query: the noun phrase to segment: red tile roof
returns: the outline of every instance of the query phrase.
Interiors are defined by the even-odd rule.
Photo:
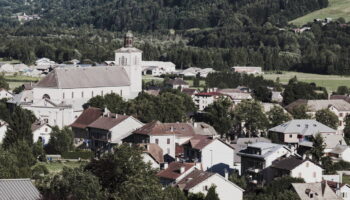
[[[116,126],[117,125],[122,122],[126,119],[130,117],[130,116],[125,115],[113,114],[112,115],[108,117],[102,116],[89,125],[88,126],[89,128],[93,128],[105,130],[109,130]]]
[[[168,168],[159,172],[158,173],[157,175],[158,177],[172,180],[176,180],[180,175],[183,175],[180,172],[181,167],[183,167],[185,168],[185,172],[189,170],[190,169],[195,166],[195,163],[187,163],[173,162],[169,164]]]
[[[193,128],[190,124],[184,123],[162,123],[158,121],[154,121],[150,123],[149,123],[138,129],[133,132],[137,134],[150,135],[170,135],[174,134],[184,136],[190,136],[195,135],[194,129]]]
[[[143,153],[144,152],[148,153],[151,157],[159,163],[164,163],[163,151],[159,146],[158,144],[140,144],[138,145],[144,149]]]
[[[84,129],[90,124],[103,115],[103,113],[102,109],[92,107],[88,107],[90,108],[85,109],[81,115],[74,121],[74,123],[70,125],[71,127]]]
[[[182,190],[188,191],[190,189],[194,187],[200,183],[204,181],[210,177],[214,175],[214,173],[202,171],[202,170],[195,169],[194,171],[193,171],[177,183],[176,185]]]

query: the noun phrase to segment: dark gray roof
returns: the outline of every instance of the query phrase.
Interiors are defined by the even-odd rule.
[[[315,120],[305,119],[295,119],[297,120],[292,120],[285,123],[279,125],[268,130],[270,131],[287,134],[291,134],[294,133],[306,136],[313,136],[318,133],[336,133],[336,130],[333,129]]]
[[[52,71],[45,77],[39,81],[35,87],[44,88],[58,88],[62,89],[77,88],[84,88],[107,87],[111,87],[126,86],[130,85],[130,81],[128,76],[126,72],[122,67],[104,66],[97,67],[88,67],[80,68],[82,67],[72,68],[56,68]]]
[[[271,167],[284,170],[288,170],[288,171],[292,170],[301,164],[307,160],[305,160],[292,156],[288,158],[286,158],[275,163],[271,166]]]
[[[0,199],[3,200],[37,200],[41,198],[41,196],[39,192],[35,186],[33,184],[30,179],[0,179]]]

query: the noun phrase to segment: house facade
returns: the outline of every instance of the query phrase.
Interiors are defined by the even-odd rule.
[[[201,193],[205,195],[207,194],[210,187],[215,186],[216,188],[216,192],[220,200],[233,200],[231,199],[239,200],[243,200],[243,194],[244,190],[238,186],[227,179],[228,175],[224,177],[216,173],[202,171],[195,168],[193,171],[176,183],[176,187],[180,188],[182,190],[186,193]]]
[[[37,121],[32,124],[31,128],[33,135],[33,142],[35,143],[39,141],[41,141],[44,145],[48,144],[49,141],[51,136],[52,129],[48,124],[41,121]]]
[[[13,97],[13,95],[5,89],[1,88],[0,89],[0,99],[7,98],[5,99],[9,99]]]

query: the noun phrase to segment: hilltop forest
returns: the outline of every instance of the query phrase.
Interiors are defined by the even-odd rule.
[[[79,0],[72,1],[66,0],[35,0],[31,1],[15,0],[0,0],[0,57],[7,59],[16,59],[29,64],[41,57],[47,57],[58,62],[64,62],[75,58],[85,62],[100,62],[113,59],[113,51],[122,45],[122,34],[131,29],[136,34],[136,46],[144,51],[144,60],[161,60],[174,62],[178,68],[197,67],[211,67],[217,70],[226,70],[235,65],[252,65],[261,66],[266,70],[291,70],[324,74],[350,74],[349,64],[350,46],[350,28],[343,19],[334,19],[331,23],[324,25],[320,22],[306,24],[312,29],[301,33],[292,32],[295,27],[287,22],[318,9],[328,6],[328,0],[211,0]],[[21,12],[28,14],[39,14],[41,19],[21,24],[12,16]]]

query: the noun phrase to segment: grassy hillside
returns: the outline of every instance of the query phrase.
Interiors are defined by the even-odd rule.
[[[350,0],[329,0],[329,6],[320,10],[315,11],[304,16],[298,18],[294,20],[293,20],[289,22],[299,26],[306,24],[307,22],[311,22],[316,18],[325,19],[323,18],[329,17],[335,19],[342,17],[347,21],[350,21]]]
[[[294,78],[292,77],[297,76],[298,80],[309,83],[313,82],[317,84],[317,86],[321,86],[327,88],[328,92],[332,91],[336,91],[338,87],[343,85],[348,86],[350,85],[350,77],[346,76],[330,75],[323,75],[306,73],[292,72],[283,72],[283,74],[279,74],[266,72],[265,71],[264,78],[274,80],[278,77],[279,77],[281,82],[284,83],[288,83],[289,79]]]

